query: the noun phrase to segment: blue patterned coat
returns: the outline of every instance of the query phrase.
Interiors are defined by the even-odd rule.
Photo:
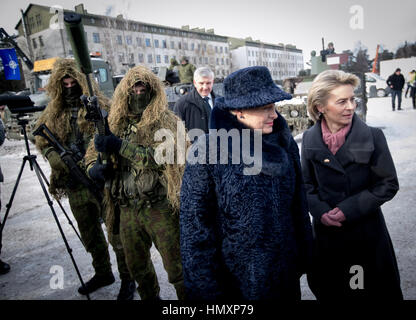
[[[301,173],[298,148],[283,117],[279,115],[274,122],[273,133],[262,136],[262,168],[260,173],[255,175],[244,175],[243,170],[246,165],[242,161],[238,164],[191,164],[188,159],[183,179],[181,193],[180,225],[181,231],[181,251],[185,284],[187,291],[187,298],[196,300],[235,299],[251,300],[272,299],[300,299],[299,276],[305,272],[309,260],[312,237],[311,227]],[[211,117],[211,128],[228,130],[235,128],[241,132],[243,126],[227,111],[214,107]],[[220,155],[220,144],[217,142],[207,146],[210,139],[210,134],[200,137],[196,143],[191,147],[190,154],[199,154],[205,145],[207,149],[206,159],[214,148]],[[225,151],[231,159],[231,142]],[[243,160],[242,151],[239,160]]]

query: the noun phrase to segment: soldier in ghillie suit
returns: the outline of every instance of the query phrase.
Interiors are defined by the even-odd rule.
[[[125,252],[127,264],[131,274],[138,284],[138,291],[142,300],[160,299],[159,294],[160,289],[154,267],[151,260],[150,249],[153,242],[160,253],[170,282],[174,285],[179,300],[184,298],[183,278],[179,244],[179,218],[178,214],[180,186],[183,173],[184,165],[162,163],[156,150],[162,142],[155,140],[155,133],[160,129],[166,129],[176,135],[178,124],[185,133],[182,122],[167,107],[167,99],[161,82],[151,71],[141,65],[131,69],[116,88],[109,116],[109,126],[111,133],[106,136],[95,135],[95,149],[91,143],[85,159],[89,162],[88,169],[89,176],[97,181],[110,180],[109,189],[105,189],[108,232],[120,232],[120,236]],[[97,151],[111,154],[112,162],[111,169],[97,161]],[[176,139],[172,138],[170,145],[173,153],[178,154]]]
[[[92,256],[92,263],[96,274],[85,284],[85,288],[81,287],[77,290],[82,294],[90,293],[101,287],[112,284],[115,280],[112,272],[108,247],[100,222],[101,212],[101,205],[85,186],[75,182],[71,178],[69,170],[56,151],[43,137],[36,136],[36,146],[43,156],[47,158],[51,167],[50,185],[49,191],[57,199],[67,196],[72,211],[78,225],[82,240],[86,249]],[[36,127],[45,123],[63,146],[69,149],[75,147],[83,156],[94,133],[94,124],[85,120],[86,111],[81,102],[80,98],[82,94],[88,95],[88,89],[85,77],[77,68],[74,60],[68,59],[59,59],[54,66],[46,90],[51,100],[37,122]],[[129,273],[120,239],[109,234],[109,240],[116,254],[119,272],[122,282],[118,300],[131,300],[134,295],[135,285]],[[93,82],[94,89],[101,107],[108,110],[109,102],[98,90],[98,86]],[[85,171],[84,157],[78,164]]]
[[[196,67],[192,64],[190,64],[188,58],[184,56],[181,60],[181,64],[179,67],[179,74],[180,82],[183,83],[192,83],[193,81],[193,76],[196,69]]]

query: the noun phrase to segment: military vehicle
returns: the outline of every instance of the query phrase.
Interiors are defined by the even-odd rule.
[[[297,96],[290,100],[286,100],[278,102],[276,104],[277,111],[284,117],[292,134],[294,137],[308,129],[312,124],[312,120],[308,117],[306,101],[306,97]]]

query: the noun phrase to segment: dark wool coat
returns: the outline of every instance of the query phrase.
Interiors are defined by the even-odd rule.
[[[209,126],[209,122],[211,111],[211,107],[204,102],[204,101],[195,88],[193,88],[190,93],[180,98],[176,103],[173,109],[176,115],[180,117],[185,123],[186,131],[196,128],[202,129],[205,133],[208,133]],[[212,90],[211,94],[214,104],[215,102],[215,95]]]
[[[256,175],[243,175],[244,163],[236,164],[191,164],[187,162],[182,184],[180,217],[181,235],[181,250],[185,285],[187,290],[187,298],[195,300],[230,299],[258,300],[263,299],[300,299],[299,276],[305,272],[310,258],[312,241],[311,224],[308,214],[306,196],[302,180],[298,147],[291,135],[285,120],[279,115],[274,122],[273,133],[262,137],[262,171]],[[229,130],[236,127],[241,134],[242,126],[232,114],[215,107],[212,113],[211,124],[212,128]],[[209,141],[211,134],[200,138],[191,148],[190,154],[198,150]],[[220,155],[220,145],[217,140],[208,149],[207,156],[214,149]],[[231,159],[230,142],[229,148],[224,150]]]
[[[395,168],[383,132],[379,129],[367,126],[358,116],[354,115],[351,129],[343,145],[334,156],[323,142],[320,121],[304,133],[301,158],[303,174],[307,191],[310,212],[313,217],[314,243],[315,247],[313,268],[307,279],[312,291],[318,299],[338,299],[365,298],[398,299],[402,297],[399,274],[395,254],[380,206],[394,197],[399,188]],[[320,222],[321,215],[336,207],[342,210],[346,218],[341,227],[327,227]],[[363,270],[364,289],[351,290],[350,281],[359,284],[357,271],[350,270],[353,265],[361,266]]]

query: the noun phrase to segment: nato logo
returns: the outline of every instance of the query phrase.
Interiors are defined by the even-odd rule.
[[[15,49],[11,48],[12,49],[0,49],[0,57],[2,61],[6,80],[20,80],[20,71],[16,53]]]

